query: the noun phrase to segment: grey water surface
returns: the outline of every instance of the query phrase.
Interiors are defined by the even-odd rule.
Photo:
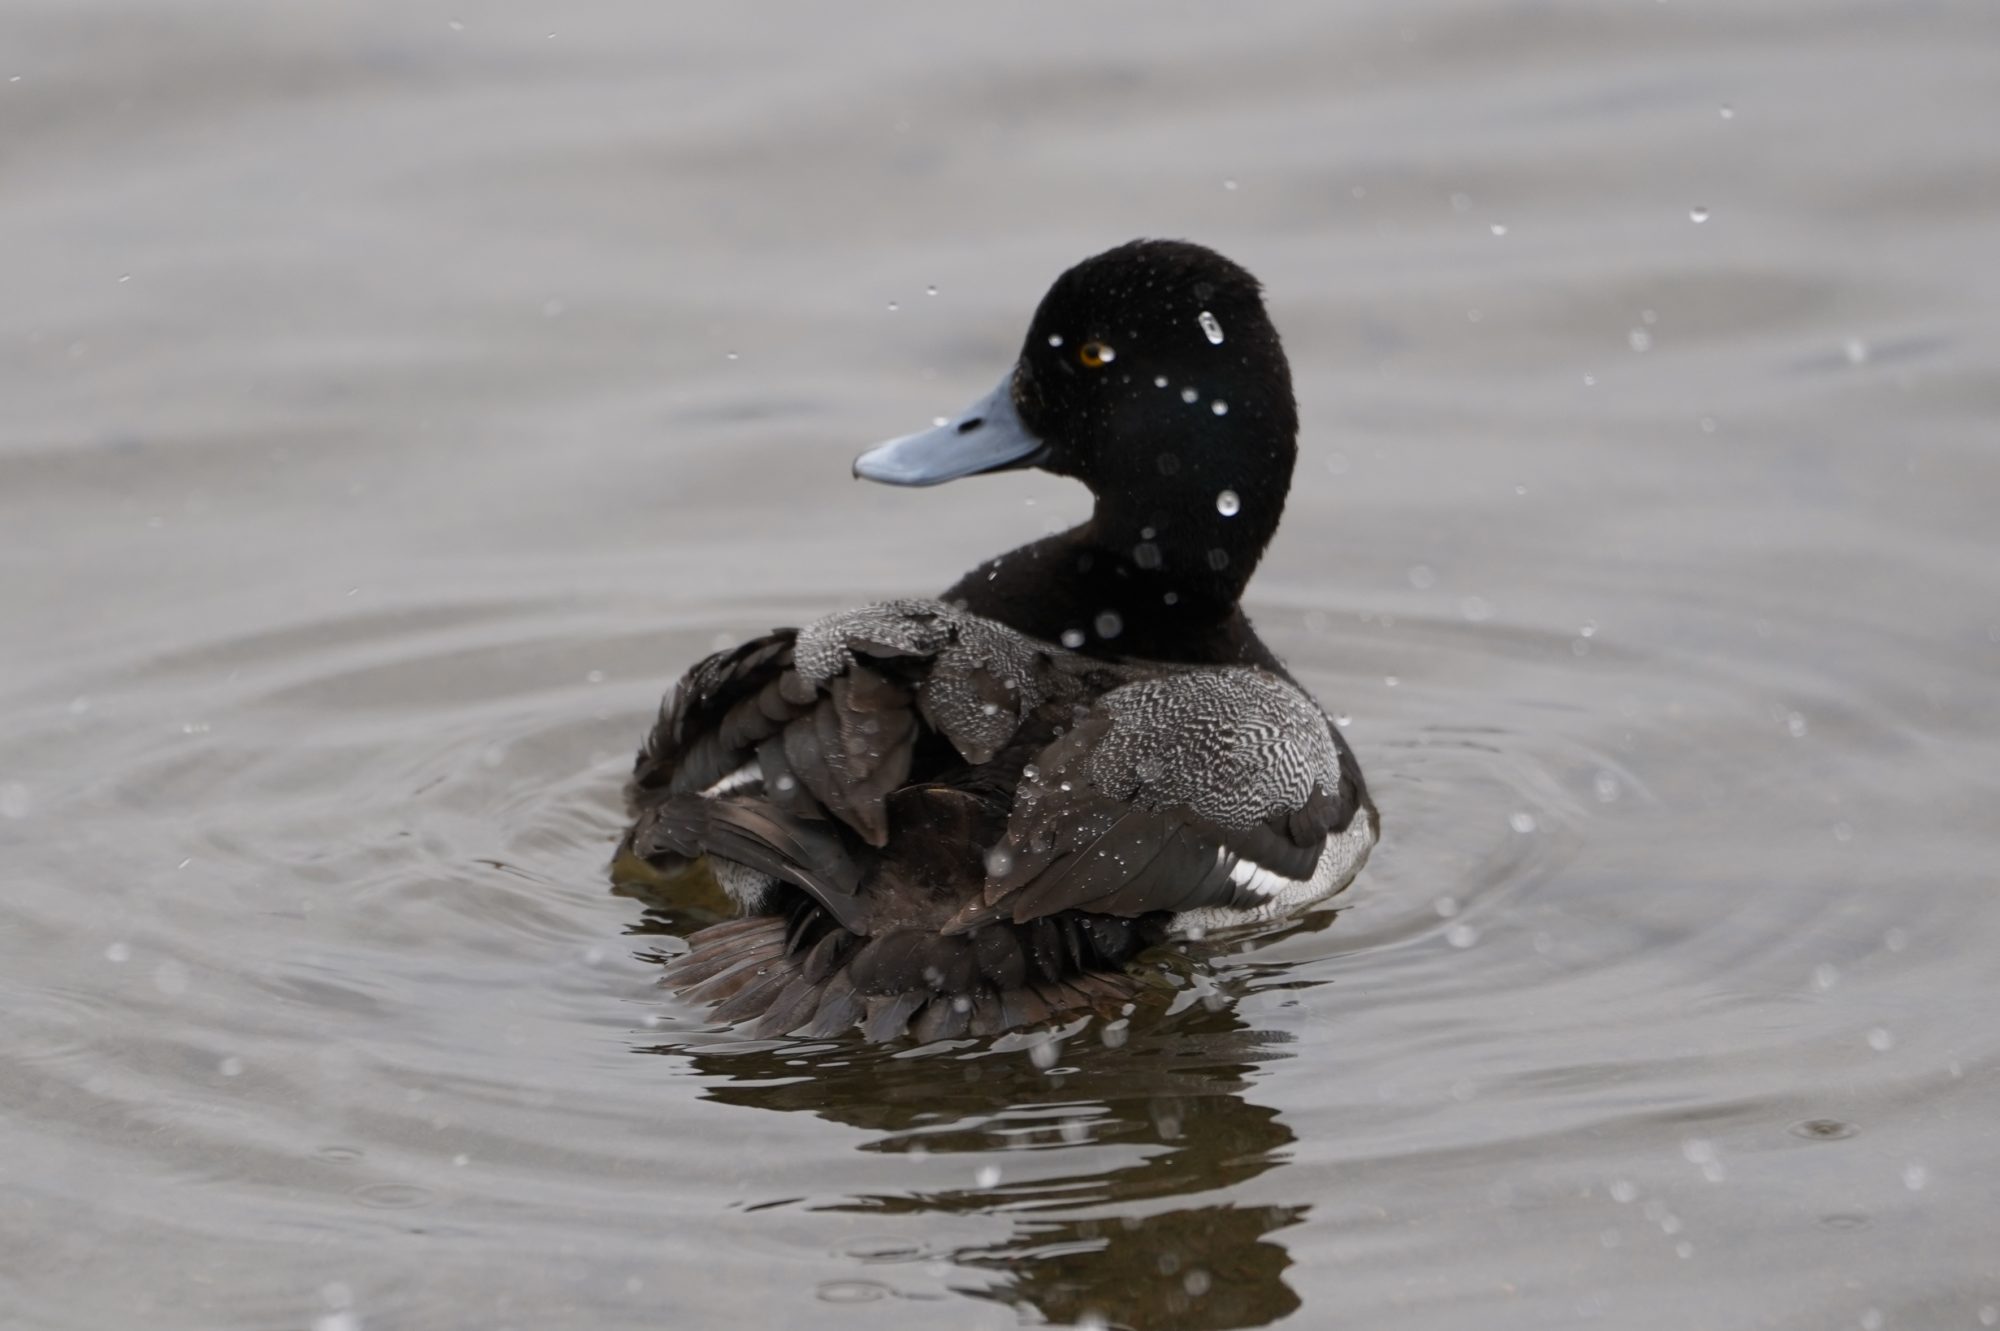
[[[8,0],[0,27],[0,1327],[31,1328],[871,1327],[1980,1328],[2000,1318],[2000,9],[1982,0],[1469,0],[1257,5],[690,5],[469,0]],[[975,561],[1084,513],[1076,486],[1029,474],[906,493],[850,483],[850,456],[990,387],[1050,277],[1081,256],[1142,233],[1201,239],[1259,273],[1291,352],[1307,429],[1287,520],[1249,598],[1258,626],[1346,726],[1383,806],[1386,840],[1339,911],[1159,972],[1130,1022],[920,1052],[744,1041],[656,987],[657,963],[708,906],[611,886],[621,778],[665,682],[714,645],[871,598],[938,590]]]

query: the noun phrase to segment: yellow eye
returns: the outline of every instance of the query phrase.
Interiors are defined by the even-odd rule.
[[[1082,345],[1078,351],[1078,358],[1085,367],[1093,369],[1101,368],[1116,359],[1116,351],[1108,343],[1093,340]]]

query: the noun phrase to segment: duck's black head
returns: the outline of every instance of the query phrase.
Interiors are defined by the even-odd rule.
[[[1212,250],[1185,241],[1136,240],[1085,260],[1061,275],[1040,303],[1017,361],[994,391],[940,427],[883,444],[856,460],[856,475],[893,484],[926,485],[984,472],[1031,466],[1084,481],[1097,498],[1093,521],[1067,536],[1099,583],[1115,572],[1126,599],[1185,606],[1184,614],[1230,611],[1278,523],[1296,457],[1297,415],[1286,356],[1262,303],[1259,284],[1245,269]]]

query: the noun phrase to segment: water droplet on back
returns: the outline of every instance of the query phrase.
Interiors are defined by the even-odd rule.
[[[1233,490],[1225,489],[1218,493],[1216,500],[1216,507],[1218,512],[1225,517],[1234,516],[1240,511],[1241,505],[1239,496]]]
[[[1204,310],[1198,314],[1198,322],[1209,343],[1213,345],[1221,345],[1224,340],[1224,334],[1218,319],[1211,312]]]

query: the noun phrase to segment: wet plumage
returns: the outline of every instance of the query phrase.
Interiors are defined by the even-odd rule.
[[[705,856],[744,915],[696,934],[668,981],[758,1033],[932,1039],[1000,1031],[1124,999],[1126,962],[1170,934],[1280,917],[1341,889],[1362,866],[1377,824],[1359,769],[1335,729],[1254,634],[1237,601],[1278,520],[1297,445],[1288,373],[1252,278],[1218,254],[1179,242],[1133,242],[1070,269],[1043,299],[1017,365],[991,395],[953,423],[871,450],[856,472],[895,483],[920,484],[1025,464],[1084,479],[1099,501],[1091,522],[993,561],[937,599],[885,602],[765,636],[697,663],[669,694],[634,771],[627,850],[662,868]]]

